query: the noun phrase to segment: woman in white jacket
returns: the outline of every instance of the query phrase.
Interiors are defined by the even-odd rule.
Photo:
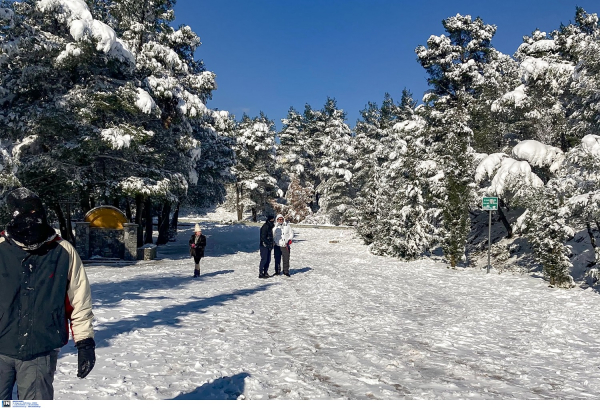
[[[276,222],[273,229],[274,245],[275,275],[281,275],[282,272],[281,263],[283,257],[283,274],[288,277],[290,276],[289,270],[290,252],[290,247],[294,234],[292,229],[288,222],[284,218],[282,214],[278,214],[276,218]]]

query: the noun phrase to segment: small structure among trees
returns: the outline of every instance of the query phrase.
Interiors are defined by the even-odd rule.
[[[125,215],[118,208],[111,206],[100,206],[89,211],[85,216],[84,221],[75,223],[76,248],[82,260],[87,260],[97,258],[105,258],[120,259],[131,261],[138,259],[137,233],[138,225],[133,223],[129,223]]]

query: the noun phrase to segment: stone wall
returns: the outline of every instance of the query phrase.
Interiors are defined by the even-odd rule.
[[[76,244],[75,248],[79,255],[82,260],[86,260],[89,259],[89,236],[90,222],[75,222],[75,232]]]
[[[97,228],[90,228],[89,237],[89,250],[90,258],[96,257],[124,259],[125,248],[124,243],[124,230]]]
[[[88,260],[94,257],[111,258],[117,258],[129,261],[133,261],[141,259],[147,259],[148,255],[144,256],[144,251],[142,251],[141,258],[137,246],[137,237],[138,225],[133,223],[125,223],[122,230],[101,228],[91,228],[89,222],[75,222],[76,249],[82,260]],[[154,255],[151,259],[155,259],[156,249],[154,249]]]

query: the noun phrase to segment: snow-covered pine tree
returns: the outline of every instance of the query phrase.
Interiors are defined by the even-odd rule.
[[[566,188],[570,188],[568,201],[566,205],[571,216],[570,223],[579,226],[584,226],[588,233],[594,254],[593,268],[591,279],[600,278],[598,274],[600,266],[600,243],[596,242],[595,231],[600,232],[600,176],[597,170],[600,165],[600,136],[591,134],[585,136],[578,145],[571,149],[566,155],[566,159],[558,178]]]
[[[194,59],[194,53],[200,44],[200,39],[189,27],[184,25],[175,30],[170,24],[174,19],[174,0],[112,0],[109,7],[115,29],[132,51],[136,61],[136,77],[150,95],[160,110],[160,121],[147,125],[153,132],[153,138],[146,144],[161,154],[155,168],[163,174],[173,174],[175,179],[191,180],[195,177],[195,168],[200,157],[199,150],[199,143],[193,135],[194,130],[190,120],[202,120],[204,116],[209,124],[219,113],[207,110],[205,104],[216,87],[214,73],[205,70],[203,62]],[[174,195],[175,200],[162,200],[163,209],[161,214],[169,214],[172,204],[180,201],[181,197]],[[159,243],[165,242],[167,228],[166,217],[162,217],[163,221],[159,227]],[[182,186],[176,186],[180,192]]]
[[[275,140],[275,130],[274,123],[261,112],[259,117],[251,118],[244,114],[235,131],[236,141],[234,148],[236,154],[237,162],[233,170],[236,178],[233,195],[230,199],[234,202],[239,221],[241,220],[245,209],[251,209],[253,221],[257,221],[257,216],[259,212],[267,210],[269,205],[269,201],[277,196],[283,196],[283,192],[278,187],[275,176],[276,171]]]
[[[381,169],[388,162],[393,144],[393,127],[399,120],[403,120],[409,115],[415,104],[409,91],[405,89],[402,95],[402,101],[400,106],[396,105],[390,95],[386,93],[380,109],[376,103],[369,102],[361,114],[361,118],[357,121],[354,131],[355,136],[353,140],[354,144],[355,157],[353,167],[352,188],[357,194],[353,204],[357,220],[357,231],[368,245],[372,244],[380,232],[379,220],[382,210],[381,205],[385,202],[379,194],[388,191],[381,187]]]
[[[566,101],[569,123],[568,132],[572,139],[579,140],[587,134],[600,134],[600,115],[596,107],[600,101],[600,95],[598,91],[600,87],[600,30],[598,14],[589,14],[579,6],[576,10],[575,22],[560,28],[556,34],[556,43],[562,55],[568,56],[575,65],[570,91],[570,98]]]
[[[282,213],[288,218],[300,222],[313,212],[311,206],[315,199],[314,188],[314,167],[312,163],[313,154],[308,147],[308,135],[305,118],[292,107],[291,107],[286,118],[282,119],[283,127],[278,136],[280,142],[277,146],[277,158],[282,174],[278,184],[285,192],[285,198],[286,204],[274,203],[278,213]]]
[[[485,24],[480,18],[473,19],[469,16],[458,15],[445,19],[442,23],[448,35],[432,36],[427,40],[427,47],[419,46],[416,50],[419,62],[429,74],[428,80],[431,90],[424,98],[424,102],[428,104],[426,115],[433,138],[436,161],[444,173],[445,187],[444,195],[437,197],[443,215],[445,234],[442,244],[445,255],[453,268],[465,257],[466,238],[470,229],[469,207],[473,201],[473,132],[470,127],[472,121],[468,107],[475,103],[481,92],[484,69],[494,55],[491,41],[496,30],[495,26]]]
[[[194,131],[194,135],[200,143],[201,147],[200,155],[194,170],[190,175],[190,184],[188,196],[188,202],[201,208],[206,208],[212,205],[224,203],[226,196],[225,185],[232,183],[235,179],[231,169],[235,166],[235,154],[233,148],[235,141],[235,119],[226,111],[219,111],[212,115],[205,116],[201,119],[192,119],[191,123]]]
[[[5,4],[3,15],[10,16],[10,23],[0,25],[3,54],[0,58],[0,75],[2,87],[2,106],[0,113],[0,125],[3,129],[3,142],[11,146],[13,172],[22,184],[37,191],[57,216],[63,234],[68,240],[72,238],[61,207],[61,201],[71,202],[75,197],[82,198],[84,211],[90,207],[89,196],[95,193],[97,199],[108,200],[112,186],[124,178],[136,173],[141,166],[132,165],[131,161],[137,146],[141,146],[150,135],[140,124],[157,112],[139,105],[143,97],[133,78],[134,62],[132,55],[110,27],[102,21],[95,20],[84,1],[40,0]]]
[[[306,171],[307,168],[308,152],[305,145],[306,141],[304,129],[303,117],[292,106],[289,110],[286,118],[281,120],[283,124],[282,130],[278,133],[279,143],[277,147],[277,152],[278,160],[289,183],[293,175],[304,184],[307,182],[308,175]],[[286,190],[288,186],[283,186]]]
[[[571,263],[568,257],[572,250],[564,243],[574,236],[574,230],[567,224],[570,216],[565,200],[565,185],[558,179],[551,179],[545,186],[533,189],[529,197],[528,210],[519,221],[520,228],[532,246],[537,260],[541,263],[544,275],[549,281],[551,285],[568,288],[573,286],[573,279],[570,274]]]
[[[319,124],[322,130],[321,156],[318,163],[317,174],[320,180],[316,190],[319,194],[319,203],[320,211],[328,216],[331,222],[337,225],[351,222],[355,219],[351,204],[354,194],[351,183],[352,175],[352,164],[354,153],[351,130],[345,122],[345,113],[337,107],[335,99],[328,98],[322,111]]]
[[[376,239],[370,247],[375,254],[384,254],[399,257],[406,260],[416,259],[423,255],[440,241],[438,228],[440,211],[434,201],[439,188],[440,171],[436,162],[431,159],[429,148],[431,142],[425,120],[418,115],[413,115],[412,119],[401,122],[394,126],[393,135],[396,142],[392,148],[389,161],[382,166],[378,196],[378,221],[376,227]]]
[[[517,109],[512,114],[521,114],[516,118],[520,128],[515,132],[522,135],[522,139],[531,139],[566,150],[572,144],[568,139],[567,114],[564,101],[568,97],[569,89],[575,64],[562,56],[555,40],[556,32],[550,35],[535,29],[531,36],[523,36],[523,42],[515,54],[521,75],[522,84],[511,92],[501,98]]]

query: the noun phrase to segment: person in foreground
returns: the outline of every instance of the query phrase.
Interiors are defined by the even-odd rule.
[[[199,224],[195,224],[194,233],[191,237],[189,241],[190,249],[190,255],[194,258],[195,266],[194,273],[193,277],[196,278],[200,276],[200,261],[203,256],[204,258],[204,251],[206,244],[206,236],[203,235]]]
[[[273,249],[274,241],[273,236],[274,216],[272,215],[267,216],[267,221],[263,225],[260,230],[260,256],[261,258],[259,268],[259,278],[269,278],[268,269],[270,264],[271,258],[271,250]]]
[[[277,214],[275,226],[273,229],[274,245],[275,275],[281,275],[282,272],[281,263],[283,257],[283,274],[288,277],[290,276],[289,268],[290,264],[290,247],[294,234],[292,229],[288,222],[284,218],[282,214]]]
[[[85,378],[95,365],[95,344],[92,323],[93,316],[90,286],[80,258],[72,245],[59,237],[48,223],[45,210],[39,197],[26,188],[18,188],[7,195],[6,203],[12,218],[0,235],[0,400],[11,400],[13,387],[16,381],[18,400],[48,400],[54,397],[53,383],[59,349],[68,343],[69,322],[78,353],[78,366],[77,377]]]

